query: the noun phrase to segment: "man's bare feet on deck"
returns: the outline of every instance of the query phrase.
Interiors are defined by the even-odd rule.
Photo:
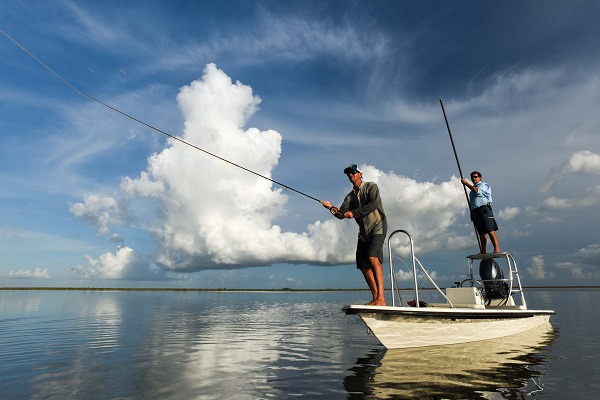
[[[385,300],[373,300],[369,302],[365,305],[374,306],[386,306]]]

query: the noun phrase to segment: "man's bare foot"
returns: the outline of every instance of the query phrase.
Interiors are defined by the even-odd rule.
[[[501,252],[500,249],[494,249],[494,253],[500,253]]]
[[[374,306],[386,306],[386,304],[385,300],[379,300],[375,299],[377,300],[373,300],[368,303],[367,304],[367,305]]]

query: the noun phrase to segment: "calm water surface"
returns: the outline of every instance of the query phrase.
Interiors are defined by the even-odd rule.
[[[558,313],[550,319],[555,329],[549,332],[533,332],[521,337],[472,344],[413,350],[385,350],[356,316],[342,314],[341,305],[364,302],[368,292],[254,292],[0,291],[0,399],[283,399],[300,397],[311,399],[501,399],[541,398],[548,399],[596,399],[600,388],[600,334],[597,327],[600,320],[600,290],[536,290],[527,292],[529,308],[552,308]]]

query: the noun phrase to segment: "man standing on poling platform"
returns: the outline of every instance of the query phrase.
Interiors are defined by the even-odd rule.
[[[491,186],[481,180],[483,176],[477,171],[473,171],[470,176],[471,180],[473,184],[469,183],[466,179],[461,178],[461,183],[470,189],[469,197],[469,201],[471,217],[480,238],[480,253],[485,255],[486,251],[487,240],[485,235],[488,234],[494,248],[494,253],[499,253],[500,251],[497,237],[495,233],[498,227],[494,217],[491,205],[492,203]]]

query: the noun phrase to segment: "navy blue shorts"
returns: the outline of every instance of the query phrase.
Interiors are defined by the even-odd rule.
[[[371,264],[369,260],[370,257],[377,257],[382,264],[383,262],[383,247],[385,240],[385,235],[381,234],[372,235],[366,242],[360,236],[357,243],[356,258],[357,269],[366,269],[371,268]]]
[[[489,233],[493,231],[497,231],[498,227],[493,214],[491,206],[485,205],[472,210],[471,211],[471,218],[479,234],[484,234]]]

